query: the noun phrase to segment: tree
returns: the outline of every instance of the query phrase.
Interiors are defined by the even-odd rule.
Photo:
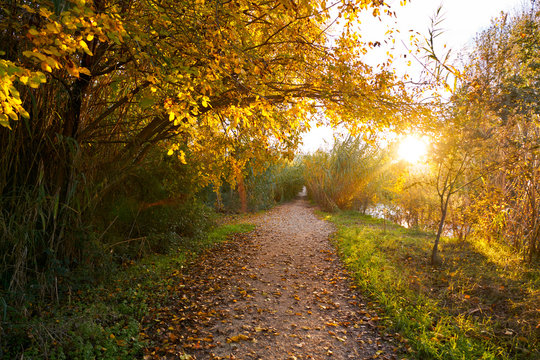
[[[4,44],[11,44],[15,38],[20,46],[5,50],[11,75],[1,77],[7,88],[16,80],[26,101],[9,113],[14,120],[18,111],[31,108],[28,90],[47,80],[49,84],[57,86],[63,101],[51,114],[60,114],[60,119],[40,121],[43,116],[30,112],[32,125],[77,141],[83,147],[110,147],[110,143],[121,144],[113,161],[138,162],[155,142],[176,138],[188,145],[203,142],[220,130],[224,120],[229,128],[258,128],[266,133],[262,135],[253,130],[253,134],[283,140],[301,128],[304,120],[317,106],[322,105],[335,124],[345,118],[351,128],[362,121],[392,117],[394,109],[411,110],[405,89],[389,71],[376,72],[358,59],[369,48],[350,27],[360,11],[371,8],[377,15],[382,4],[378,1],[340,2],[327,6],[324,1],[295,3],[286,1],[182,2],[167,0],[113,1],[101,0],[93,2],[57,0],[52,8],[48,2],[36,0],[19,4],[12,2],[4,6]],[[331,19],[332,8],[337,8],[338,17],[344,18],[347,31],[330,47],[326,31]],[[48,177],[59,178],[51,182],[66,190],[69,174],[53,170]],[[66,149],[54,162],[71,164]],[[14,103],[20,100],[9,92],[5,97]],[[8,124],[4,113],[2,124]],[[254,143],[262,139],[255,136]]]
[[[438,197],[440,210],[440,217],[434,242],[431,255],[431,264],[435,265],[440,263],[438,252],[439,241],[444,229],[445,222],[448,212],[450,200],[462,187],[463,177],[469,165],[471,158],[467,146],[462,147],[458,145],[461,140],[452,137],[449,133],[444,133],[444,140],[438,143],[435,158],[435,162],[437,169],[434,179]]]
[[[81,242],[73,229],[75,223],[85,223],[99,206],[100,200],[120,187],[157,145],[180,163],[191,162],[201,186],[227,181],[240,184],[246,163],[263,165],[268,158],[291,155],[311,115],[321,108],[333,124],[344,121],[351,130],[365,122],[391,121],[395,110],[401,111],[396,121],[415,111],[404,86],[389,70],[377,70],[364,64],[360,57],[372,46],[361,41],[361,31],[355,31],[355,21],[360,11],[372,11],[377,17],[382,11],[391,12],[381,1],[357,1],[341,0],[328,5],[325,1],[251,0],[222,1],[124,0],[7,0],[0,3],[0,186],[2,211],[14,215],[24,202],[41,204],[43,216],[34,217],[28,228],[39,229],[30,255],[25,254],[21,239],[19,259],[5,260],[14,264],[40,256],[34,271],[38,273],[61,257],[67,264],[81,255]],[[328,28],[338,19],[343,22],[344,32],[334,41],[329,41]],[[6,241],[5,249],[18,248]],[[13,242],[26,237],[12,235]]]
[[[477,160],[477,166],[499,165],[484,180],[484,195],[476,198],[475,212],[491,213],[490,208],[494,200],[492,194],[498,194],[498,213],[494,217],[498,225],[494,227],[490,222],[480,221],[482,231],[486,236],[504,239],[528,255],[530,261],[538,252],[539,225],[536,219],[539,210],[538,197],[540,189],[537,179],[540,134],[537,123],[540,109],[538,101],[540,80],[538,62],[540,45],[538,26],[538,16],[533,7],[530,11],[525,10],[515,17],[504,15],[494,21],[493,25],[477,36],[474,54],[470,58],[464,75],[466,80],[454,100],[455,104],[474,121],[475,129],[467,131],[482,140],[484,150]],[[477,204],[485,204],[486,208],[482,211]]]

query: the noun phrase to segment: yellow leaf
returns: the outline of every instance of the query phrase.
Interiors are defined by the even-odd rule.
[[[33,88],[38,88],[41,83],[45,83],[46,81],[46,77],[43,73],[38,71],[32,75],[33,76],[29,78],[28,85]]]
[[[49,30],[49,32],[55,34],[59,33],[59,30],[55,23],[48,23],[46,26],[47,30]]]
[[[94,38],[94,34],[88,34],[86,39],[88,40],[86,41],[92,41]]]
[[[171,149],[169,149],[167,153],[168,157],[169,156],[173,155],[174,151]]]
[[[229,343],[243,341],[249,340],[249,338],[248,336],[243,334],[238,334],[240,335],[233,336],[227,339],[226,342]]]
[[[30,13],[35,13],[35,10],[29,7],[29,6],[25,4],[21,6],[23,8]]]
[[[11,111],[6,114],[13,120],[18,120],[18,116],[17,115],[14,111]]]
[[[81,73],[89,76],[91,76],[92,75],[89,69],[85,68],[86,67],[82,67],[78,69],[80,74]]]
[[[79,70],[77,68],[73,67],[74,68],[70,67],[67,67],[66,69],[70,75],[74,76],[78,78],[79,76]]]
[[[37,58],[42,61],[46,61],[48,57],[40,53],[33,51],[25,51],[24,50],[23,55],[27,57],[32,57],[32,56]]]
[[[53,68],[60,69],[60,64],[55,59],[51,57],[47,57],[45,61]]]
[[[43,7],[42,6],[39,10],[39,13],[44,17],[49,18],[53,13],[47,9]]]
[[[175,117],[174,113],[172,112],[170,112],[169,115],[169,121],[173,121]]]
[[[52,68],[45,62],[42,62],[41,65],[41,69],[48,72],[52,72]]]
[[[93,56],[93,54],[88,47],[85,41],[80,39],[79,44],[85,53],[89,55],[89,56]]]
[[[203,108],[204,107],[208,107],[209,104],[208,103],[210,99],[206,96],[203,96],[202,101]]]
[[[180,153],[178,157],[181,163],[183,164],[187,164],[185,158],[185,153],[182,151],[180,151]]]
[[[0,114],[0,125],[8,128],[11,129],[10,124],[9,126],[9,121],[8,117],[4,114]]]
[[[20,82],[25,85],[27,84],[29,79],[28,76],[21,76],[19,79]]]
[[[30,35],[37,36],[39,35],[39,33],[35,28],[31,28],[28,32]]]

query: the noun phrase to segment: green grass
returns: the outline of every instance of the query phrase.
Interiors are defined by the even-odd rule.
[[[342,258],[354,276],[357,285],[385,311],[387,325],[402,334],[404,346],[412,358],[425,359],[523,359],[540,358],[538,335],[540,289],[539,285],[540,271],[523,263],[509,249],[493,243],[488,243],[474,239],[468,242],[460,242],[454,239],[442,238],[441,247],[444,264],[436,269],[427,263],[435,235],[423,231],[406,229],[391,223],[349,211],[334,214],[320,213],[322,217],[335,223],[339,227],[334,239]]]
[[[253,230],[255,225],[239,223],[241,224],[223,224],[210,231],[208,235],[197,241],[192,241],[189,246],[167,255],[151,255],[139,261],[125,264],[101,284],[74,291],[68,291],[61,304],[28,304],[26,317],[16,321],[2,323],[0,343],[0,358],[51,359],[130,359],[142,357],[142,350],[146,345],[141,334],[141,321],[150,308],[157,308],[161,299],[166,299],[173,286],[174,274],[179,272],[191,261],[196,260],[198,254],[216,244],[231,238],[234,234],[245,233]]]

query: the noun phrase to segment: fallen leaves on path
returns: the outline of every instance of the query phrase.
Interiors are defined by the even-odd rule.
[[[201,257],[185,271],[171,274],[172,296],[155,305],[145,320],[143,334],[154,345],[145,350],[145,359],[395,359],[399,341],[388,335],[381,335],[378,315],[367,308],[354,290],[328,239],[333,229],[329,224],[316,218],[305,201],[299,200],[279,207],[251,219],[258,225],[255,231],[214,248]]]

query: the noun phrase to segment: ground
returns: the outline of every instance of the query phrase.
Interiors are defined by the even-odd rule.
[[[364,359],[372,358],[396,359],[392,336],[381,335],[380,318],[354,288],[329,239],[334,230],[331,224],[317,218],[307,201],[299,199],[294,202],[282,205],[264,213],[252,216],[249,220],[257,225],[255,231],[213,249],[184,271],[173,274],[178,280],[174,297],[164,300],[145,321],[145,334],[153,341],[154,347],[146,349],[145,358],[236,359]]]

